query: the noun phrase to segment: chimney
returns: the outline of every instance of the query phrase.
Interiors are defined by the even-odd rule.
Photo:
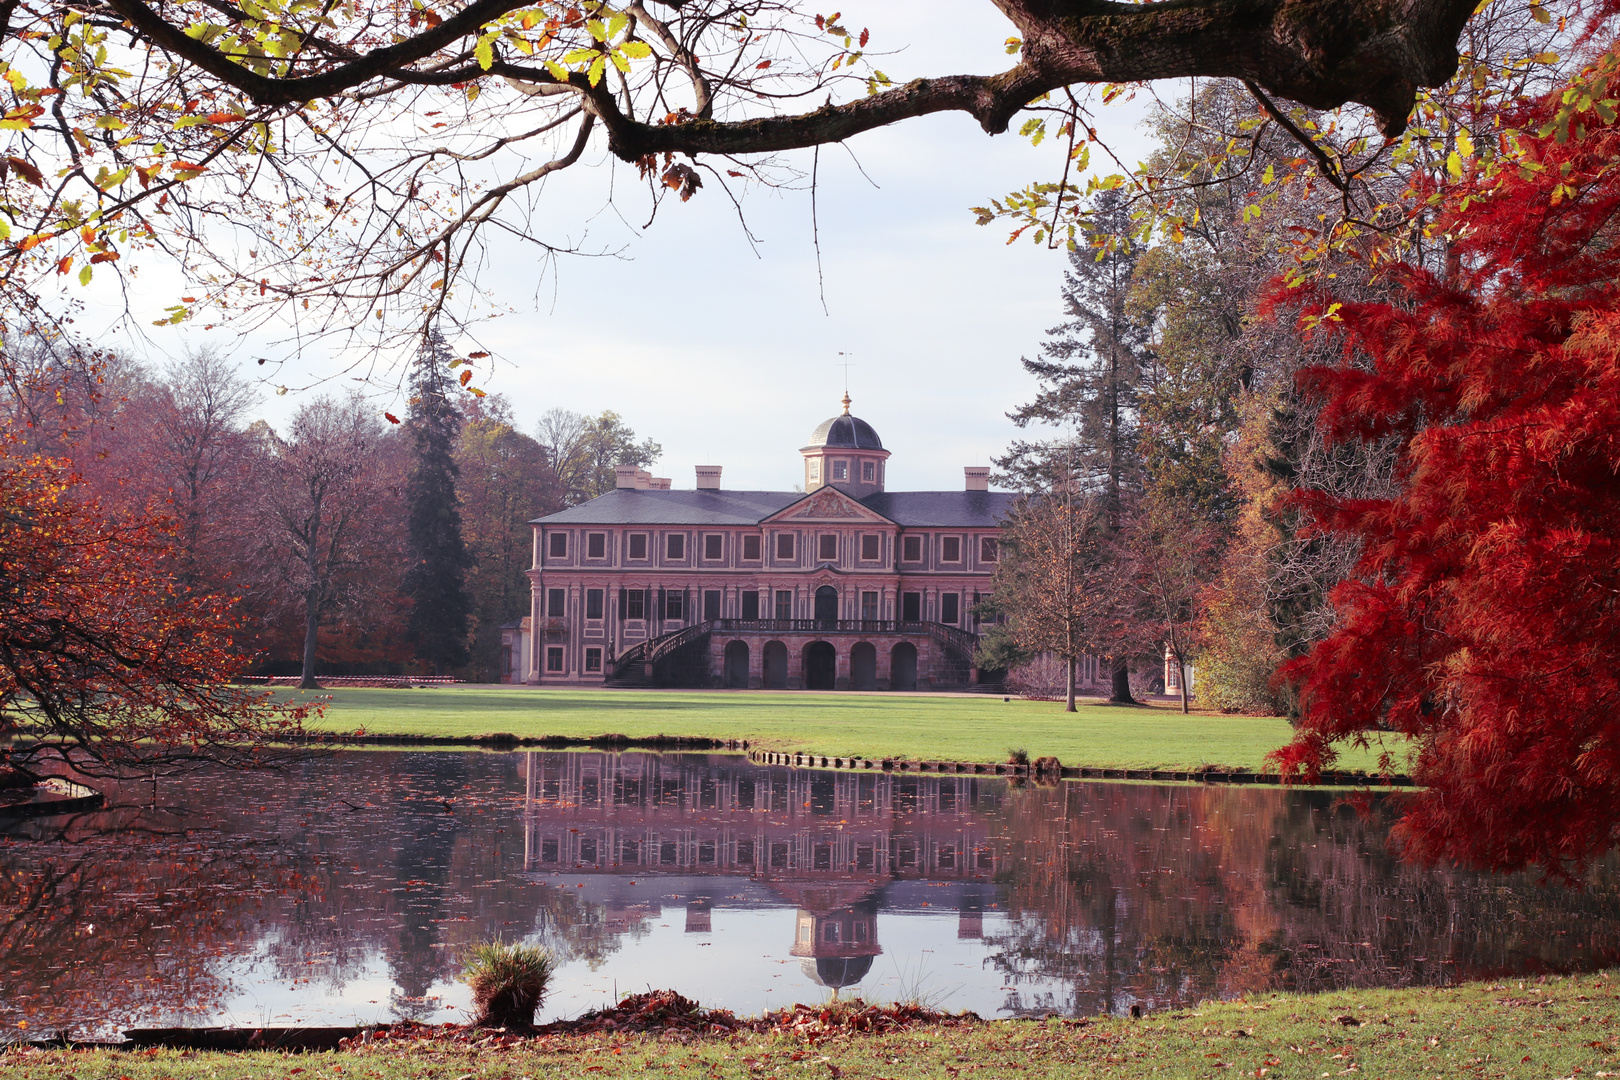
[[[989,477],[990,469],[986,467],[969,466],[964,468],[965,478],[965,491],[989,491]]]
[[[637,481],[638,471],[635,466],[627,465],[615,466],[615,489],[632,489],[638,487]]]
[[[720,490],[722,467],[717,465],[699,465],[695,467],[696,477],[696,486],[698,490]]]
[[[670,490],[672,486],[672,482],[670,478],[648,477],[648,488],[651,490],[658,490],[665,491]]]

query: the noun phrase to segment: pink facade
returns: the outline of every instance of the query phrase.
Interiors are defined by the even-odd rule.
[[[885,452],[870,427],[847,413],[822,424],[804,449],[808,493],[727,491],[719,486],[719,468],[699,466],[697,490],[679,490],[633,469],[621,469],[617,490],[534,523],[533,605],[524,661],[512,675],[537,684],[621,684],[847,689],[902,689],[965,685],[977,678],[970,661],[977,634],[971,608],[988,591],[1010,495],[988,492],[987,469],[969,469],[961,491],[892,493],[883,490]]]

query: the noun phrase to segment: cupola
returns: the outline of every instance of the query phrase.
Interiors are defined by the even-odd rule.
[[[800,449],[805,461],[805,489],[808,493],[830,484],[857,498],[884,490],[885,462],[889,456],[875,430],[865,421],[850,414],[851,399],[846,391],[842,401],[843,413],[824,421],[813,431],[808,444]]]

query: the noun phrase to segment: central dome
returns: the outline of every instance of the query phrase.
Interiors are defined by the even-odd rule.
[[[882,450],[882,444],[878,434],[867,422],[849,414],[850,398],[846,395],[843,401],[845,409],[844,413],[829,419],[818,425],[812,433],[807,448],[818,447],[869,449]]]

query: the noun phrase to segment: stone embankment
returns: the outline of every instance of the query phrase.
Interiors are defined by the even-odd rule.
[[[1279,774],[1212,765],[1189,769],[1136,769],[1057,765],[1055,759],[1038,759],[1031,764],[999,763],[972,763],[949,761],[915,761],[893,758],[874,759],[753,750],[747,755],[755,764],[862,771],[907,772],[926,774],[993,776],[1032,779],[1079,779],[1281,785],[1283,781]],[[1324,770],[1314,783],[1324,786],[1412,786],[1411,778],[1401,775],[1390,776],[1338,770]]]

